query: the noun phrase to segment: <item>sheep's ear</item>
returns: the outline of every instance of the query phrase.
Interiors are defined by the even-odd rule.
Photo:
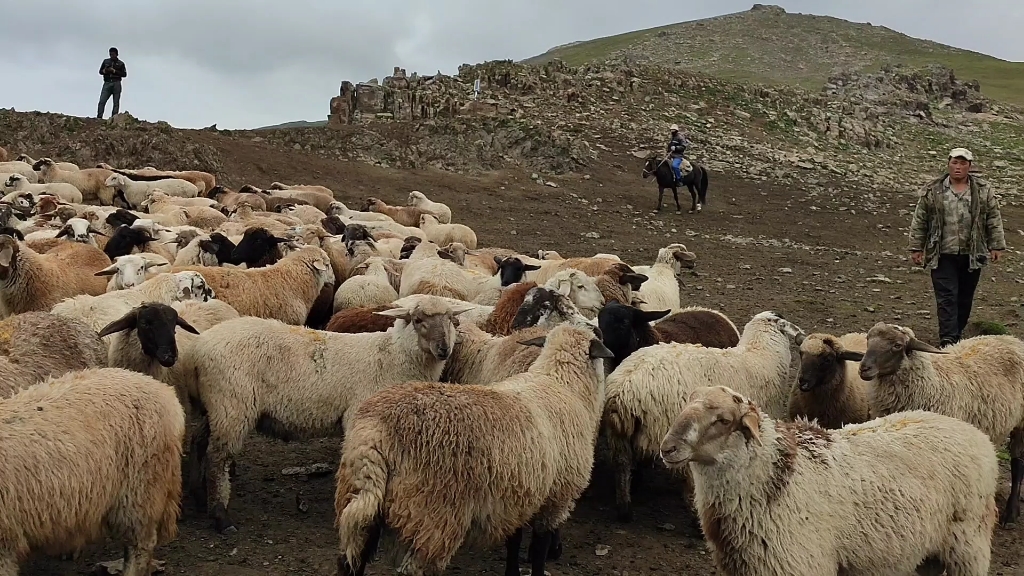
[[[529,346],[544,347],[546,340],[546,334],[545,336],[541,336],[530,339],[523,341],[519,341],[518,343],[525,346]]]
[[[493,259],[496,265],[500,267],[503,261],[503,259],[496,255],[493,258]]]
[[[327,271],[327,266],[319,259],[315,259],[312,264],[315,269],[321,272],[323,272]]]
[[[571,292],[571,288],[572,286],[570,281],[564,280],[559,283],[556,291],[560,294],[564,296],[569,297]]]
[[[202,251],[212,254],[216,254],[219,250],[220,246],[217,242],[210,240],[203,239],[199,241],[199,246]]]
[[[106,268],[105,268],[94,273],[94,276],[112,276],[118,272],[117,263],[115,258],[115,262]]]
[[[176,325],[189,332],[198,335],[200,332],[195,328],[189,324],[189,323],[179,316],[176,321]]]
[[[138,315],[138,309],[133,309],[119,319],[112,322],[102,329],[98,334],[101,338],[116,332],[127,330],[135,329],[137,325]]]
[[[542,267],[538,265],[526,264],[524,266],[524,270],[527,271],[534,271],[542,269],[540,268]]]
[[[65,226],[59,230],[61,231],[56,233],[58,234],[53,238],[62,238],[66,236],[71,233],[71,226]]]
[[[456,257],[450,251],[443,249],[439,249],[437,252],[437,256],[443,259],[457,263]]]
[[[628,283],[633,290],[640,290],[642,284],[650,278],[644,274],[634,273],[624,273],[620,278],[620,285]]]
[[[694,253],[680,250],[678,250],[673,253],[673,255],[676,259],[681,262],[693,262],[696,260],[696,256]]]
[[[671,311],[671,309],[660,311],[638,311],[635,317],[643,322],[649,323],[660,319],[668,315]]]
[[[9,267],[14,257],[16,244],[12,245],[4,245],[0,250],[0,266],[5,267]]]
[[[407,321],[411,318],[411,311],[407,308],[395,308],[387,310],[374,312],[374,314],[400,319]]]
[[[614,354],[609,350],[601,340],[597,339],[591,339],[589,349],[589,357],[593,359],[602,358],[611,359],[609,358],[614,358]]]
[[[906,352],[916,351],[937,354],[948,354],[949,352],[938,349],[926,343],[920,341],[915,338],[911,338],[910,341],[906,347]]]
[[[752,439],[756,441],[759,446],[762,445],[760,437],[760,416],[755,406],[752,403],[748,405],[748,411],[741,417],[739,425],[740,429],[748,440]]]
[[[864,353],[853,351],[845,350],[837,355],[837,358],[844,361],[860,362],[864,358]]]

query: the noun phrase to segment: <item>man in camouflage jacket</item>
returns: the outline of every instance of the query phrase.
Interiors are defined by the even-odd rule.
[[[951,151],[948,161],[948,173],[936,178],[921,189],[910,229],[910,249],[913,262],[930,270],[935,294],[941,347],[958,342],[968,322],[982,268],[988,261],[997,262],[1006,246],[998,201],[986,182],[969,172],[974,155],[967,149],[958,148]]]

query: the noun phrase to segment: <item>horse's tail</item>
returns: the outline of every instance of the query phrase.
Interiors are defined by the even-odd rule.
[[[707,191],[709,186],[708,173],[707,169],[701,165],[700,169],[702,176],[701,181],[699,187],[699,198],[702,205],[707,205]]]

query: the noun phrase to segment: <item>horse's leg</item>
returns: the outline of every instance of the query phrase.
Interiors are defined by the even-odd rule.
[[[689,192],[691,196],[691,207],[688,213],[693,214],[697,209],[697,196],[694,184],[692,182],[688,182],[686,185]]]
[[[701,170],[701,177],[699,189],[699,200],[698,211],[700,211],[707,202],[708,178],[706,169],[702,167]]]
[[[678,197],[678,189],[677,185],[672,187],[673,196],[677,209],[677,214],[681,214],[681,208]]]
[[[661,211],[662,207],[663,200],[663,196],[665,189],[660,183],[659,186],[659,190],[658,203],[655,211],[656,213]]]

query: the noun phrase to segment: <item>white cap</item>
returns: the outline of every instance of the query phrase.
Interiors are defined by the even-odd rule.
[[[950,159],[955,158],[962,158],[970,162],[973,162],[973,155],[971,151],[965,148],[956,148],[950,151],[949,157]]]
[[[673,123],[670,127],[670,130],[673,131],[678,131],[678,125],[674,124]]]

